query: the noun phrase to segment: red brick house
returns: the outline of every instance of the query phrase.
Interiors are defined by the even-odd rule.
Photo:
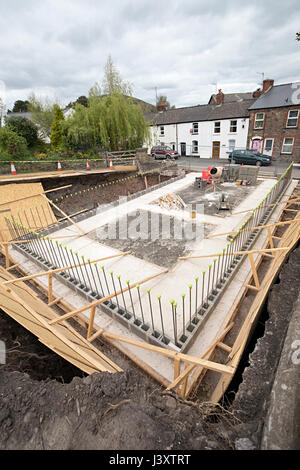
[[[274,86],[274,80],[264,79],[262,90],[256,93],[260,94],[257,100],[249,107],[250,117],[247,147],[251,148],[270,155],[275,159],[294,161],[300,161],[300,83],[278,85]]]

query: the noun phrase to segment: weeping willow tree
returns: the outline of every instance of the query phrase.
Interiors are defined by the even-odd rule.
[[[145,141],[149,140],[149,125],[145,122],[141,107],[133,103],[131,99],[118,92],[113,92],[112,94],[101,96],[100,87],[97,85],[90,90],[88,108],[76,103],[74,112],[70,118],[65,122],[65,133],[67,142],[75,147],[85,146],[91,148],[97,148],[101,147],[111,151],[130,149],[134,149],[141,146]]]
[[[111,56],[108,56],[104,71],[103,88],[103,95],[98,82],[89,90],[88,105],[86,108],[80,104],[75,105],[74,112],[65,123],[64,127],[66,142],[73,147],[104,148],[110,151],[130,149],[134,149],[149,141],[150,132],[148,123],[145,122],[142,110],[140,106],[134,103],[132,96],[132,85],[128,82],[123,80],[113,62]]]

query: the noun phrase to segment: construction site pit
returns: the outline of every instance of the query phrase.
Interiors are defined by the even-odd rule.
[[[62,276],[56,275],[53,280],[53,291],[55,296],[64,298],[74,309],[79,309],[95,299],[131,285],[135,287],[96,308],[95,325],[104,330],[137,341],[144,340],[148,343],[200,357],[215,339],[235,298],[251,269],[248,259],[234,269],[233,274],[210,301],[206,312],[196,321],[188,321],[201,306],[201,296],[196,293],[201,273],[210,271],[212,258],[178,260],[181,255],[196,256],[219,253],[226,249],[228,242],[227,235],[212,237],[213,235],[237,231],[249,216],[249,212],[263,201],[276,182],[273,178],[259,178],[255,186],[243,186],[227,183],[207,192],[194,187],[195,179],[202,175],[195,172],[172,180],[167,184],[130,198],[124,198],[112,206],[94,208],[91,215],[74,218],[76,225],[67,222],[62,226],[53,227],[44,234],[62,240],[63,245],[80,259],[89,260],[91,264],[100,259],[112,257],[99,266],[102,282],[98,278],[90,280],[90,287],[81,286]],[[120,230],[121,238],[103,239],[103,234],[110,227],[112,231],[123,226],[126,219],[128,227],[133,222],[135,235],[139,233],[140,223],[135,218],[143,216],[148,220],[158,216],[169,217],[171,229],[178,222],[180,227],[199,228],[193,240],[170,238],[165,240],[161,238],[146,240],[137,238],[129,239]],[[174,370],[173,360],[149,350],[138,348],[133,344],[125,344],[121,350],[163,385],[173,382]],[[13,245],[10,252],[20,265],[33,274],[41,271],[42,262],[24,251],[21,246]],[[228,191],[231,209],[218,212],[212,199],[206,196]],[[179,196],[185,205],[179,211],[177,207],[164,208],[157,202],[168,195]],[[266,242],[267,235],[262,232],[254,242],[258,249]],[[44,276],[38,281],[47,289],[47,280]],[[204,206],[203,212],[194,209],[197,202]],[[186,299],[186,310],[181,308],[182,298]],[[270,220],[276,220],[276,210],[271,214]],[[176,330],[174,326],[174,304],[176,309]],[[82,315],[89,321],[89,310]],[[206,286],[211,281],[205,277]],[[232,214],[233,208],[237,215]]]

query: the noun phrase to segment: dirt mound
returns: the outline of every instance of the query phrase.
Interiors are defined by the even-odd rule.
[[[43,382],[32,381],[27,375],[16,372],[10,373],[0,370],[0,449],[80,449],[123,450],[138,449],[142,450],[203,449],[226,448],[225,444],[219,442],[205,430],[205,424],[199,411],[192,406],[181,403],[171,396],[164,393],[162,389],[149,384],[143,377],[134,371],[114,374],[104,373],[94,374],[83,379],[75,377],[70,384],[63,385],[55,381]]]

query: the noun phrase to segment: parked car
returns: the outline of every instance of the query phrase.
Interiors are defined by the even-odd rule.
[[[156,159],[169,159],[174,158],[172,159],[177,159],[180,157],[179,156],[178,152],[172,149],[171,147],[167,146],[155,146],[151,148],[151,156]]]
[[[262,166],[271,165],[272,159],[272,157],[268,155],[262,154],[256,151],[250,150],[234,150],[229,154],[228,159],[229,162],[245,164],[250,165],[252,164],[258,166]]]

